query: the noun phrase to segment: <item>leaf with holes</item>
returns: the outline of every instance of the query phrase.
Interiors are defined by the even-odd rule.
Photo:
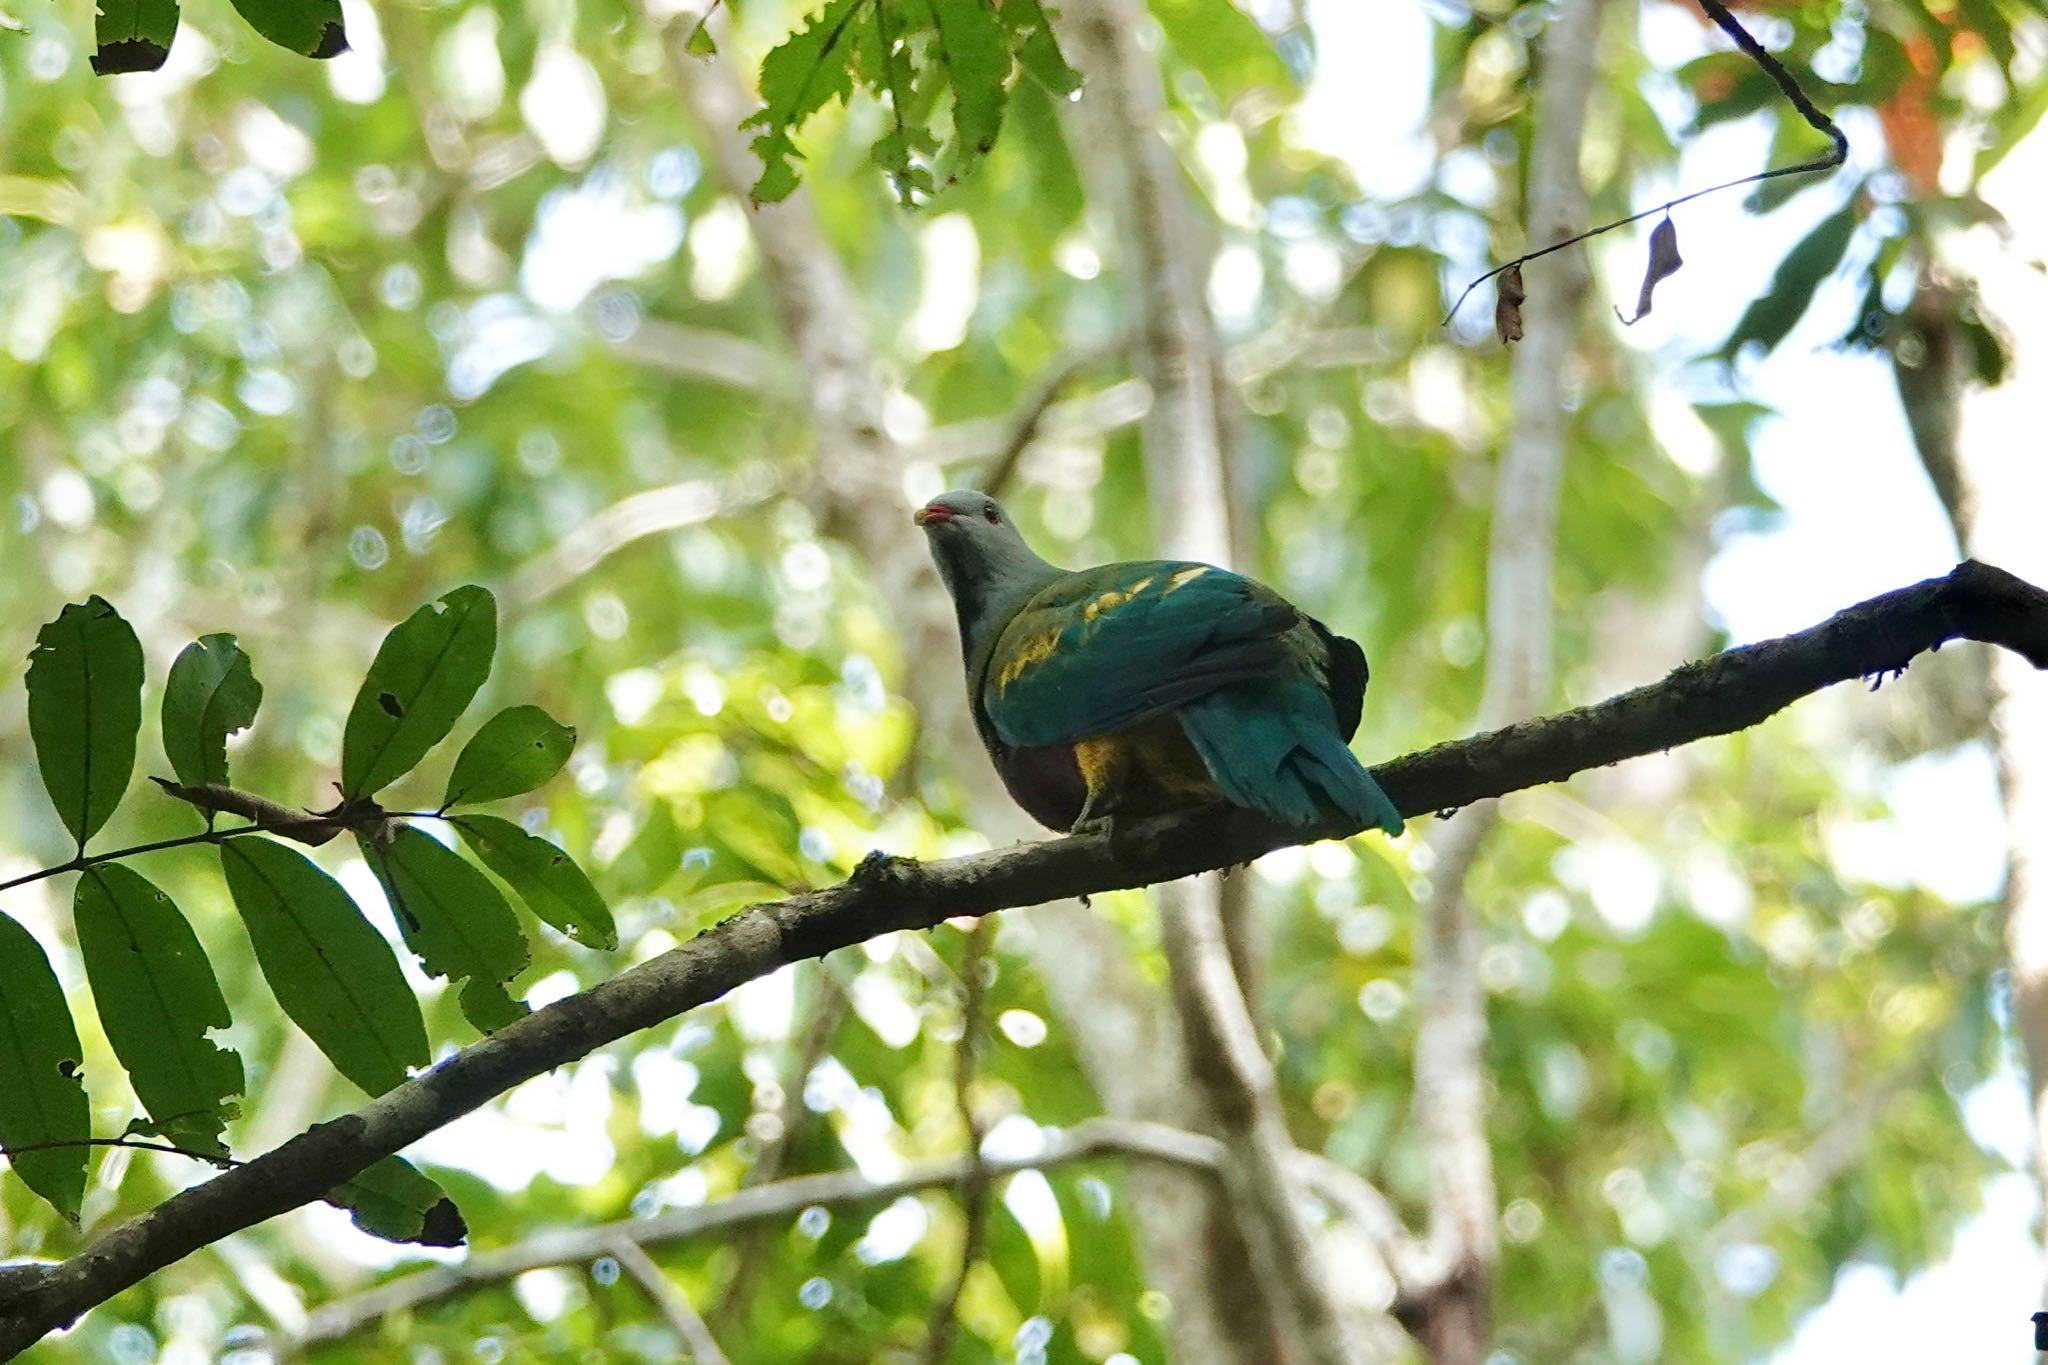
[[[339,0],[233,0],[235,8],[256,31],[269,41],[301,55],[318,59],[332,58],[349,49]]]
[[[1000,126],[1007,97],[1006,82],[1013,64],[1007,38],[991,0],[930,0],[939,35],[938,56],[953,96],[953,121],[957,140],[956,157],[963,166],[991,149]]]
[[[907,14],[887,3],[872,6],[873,43],[867,43],[863,25],[856,26],[855,76],[884,98],[890,115],[889,126],[872,147],[872,160],[888,175],[900,203],[908,207],[937,189],[927,163],[939,147],[928,125],[935,94],[932,82],[924,80],[912,53],[919,50],[919,37],[936,36],[936,26],[920,24],[917,12]]]
[[[449,777],[443,807],[487,801],[529,792],[553,777],[567,760],[575,744],[575,728],[559,723],[538,706],[512,707],[493,716],[465,745]]]
[[[93,71],[102,76],[120,73],[156,71],[163,66],[179,24],[179,9],[176,0],[101,0],[95,24],[96,49],[90,60]]]
[[[188,922],[161,890],[135,872],[116,864],[88,869],[79,880],[74,897],[74,926],[93,997],[107,1037],[156,1129],[183,1145],[226,1154],[221,1138],[233,1097],[242,1093],[244,1076],[240,1056],[209,1041],[208,1029],[229,1027],[232,1019],[213,970]]]
[[[180,781],[189,786],[228,785],[226,738],[252,724],[263,694],[248,658],[231,634],[207,634],[180,652],[169,673],[162,708],[162,728],[165,753]]]
[[[395,1156],[383,1158],[324,1196],[327,1202],[350,1212],[353,1223],[363,1231],[388,1241],[443,1247],[463,1245],[468,1230],[456,1205],[435,1181],[401,1158]]]
[[[1048,16],[1037,0],[1006,0],[996,9],[999,20],[1009,32],[1009,39],[1025,72],[1050,93],[1062,97],[1071,95],[1081,87],[1081,77],[1066,61],[1057,44]]]
[[[606,950],[617,947],[617,931],[609,908],[583,871],[567,853],[549,841],[531,834],[512,822],[487,815],[472,814],[455,817],[451,822],[474,855],[516,892],[537,917],[586,946]]]
[[[453,980],[467,978],[476,991],[462,993],[465,1016],[487,1032],[522,1015],[524,1007],[508,1007],[491,988],[514,977],[529,961],[528,945],[508,901],[479,869],[420,829],[405,825],[381,848],[362,840],[364,854],[384,888],[405,939],[429,972]]]
[[[0,1067],[0,1145],[10,1150],[9,1163],[22,1180],[73,1224],[77,1223],[86,1181],[90,1112],[79,1072],[82,1052],[63,992],[40,943],[14,919],[0,913]],[[16,1149],[47,1143],[76,1143],[27,1152]]]
[[[81,847],[112,815],[130,779],[141,718],[142,651],[132,628],[105,599],[94,596],[82,604],[70,604],[39,632],[27,672],[28,722],[44,784],[60,816]]]
[[[762,129],[751,144],[763,162],[763,171],[750,193],[755,202],[774,202],[788,197],[799,181],[793,162],[800,158],[792,137],[805,121],[834,98],[844,99],[851,91],[851,73],[845,41],[851,24],[865,0],[830,0],[826,7],[769,53],[762,62],[759,87],[764,106],[740,125]]]
[[[468,584],[419,609],[386,636],[347,717],[343,739],[343,795],[348,798],[372,795],[409,771],[447,734],[488,676],[496,641],[495,600],[486,589]]]
[[[267,839],[246,837],[221,844],[221,858],[230,893],[249,931],[259,966],[283,1009],[347,1078],[371,1094],[380,1094],[404,1081],[409,1067],[426,1065],[430,1055],[421,1014],[389,944],[364,918],[342,885],[302,854]]]
[[[490,1033],[517,1021],[531,1012],[524,1002],[511,995],[504,982],[473,977],[463,983],[458,995],[458,1004],[465,1019],[482,1032]]]

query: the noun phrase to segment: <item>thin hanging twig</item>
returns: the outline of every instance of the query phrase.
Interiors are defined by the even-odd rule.
[[[701,1316],[681,1289],[673,1283],[643,1247],[622,1233],[607,1242],[607,1251],[646,1296],[683,1344],[693,1365],[729,1365],[729,1361]]]
[[[1789,71],[1746,30],[1720,0],[1696,0],[1704,12],[1732,39],[1736,47],[1760,66],[1809,125],[1829,138],[1831,148],[1821,156],[1793,165],[1768,169],[1684,194],[1634,214],[1598,226],[1517,257],[1470,281],[1446,314],[1442,324],[1448,326],[1463,303],[1478,286],[1519,265],[1565,249],[1602,234],[1668,211],[1684,203],[1732,188],[1781,177],[1833,170],[1846,162],[1849,148],[1846,137],[1831,119],[1812,102]]]

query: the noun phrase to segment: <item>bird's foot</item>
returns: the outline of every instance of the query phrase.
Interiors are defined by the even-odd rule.
[[[1107,814],[1090,816],[1085,814],[1070,827],[1069,834],[1077,836],[1099,836],[1107,838],[1114,842],[1116,833],[1116,817]]]

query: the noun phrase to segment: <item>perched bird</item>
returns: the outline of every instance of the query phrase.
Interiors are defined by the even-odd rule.
[[[1010,795],[1037,820],[1055,830],[1226,801],[1300,830],[1340,822],[1400,833],[1403,818],[1346,745],[1358,725],[1368,673],[1362,651],[1263,585],[1220,568],[1193,562],[1137,560],[1066,572],[1037,556],[996,501],[980,492],[954,490],[914,513],[956,606],[974,720]]]

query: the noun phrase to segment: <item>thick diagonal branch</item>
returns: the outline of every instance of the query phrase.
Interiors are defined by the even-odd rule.
[[[60,1264],[8,1274],[0,1304],[0,1353],[15,1353],[142,1278],[229,1234],[319,1198],[336,1185],[524,1081],[687,1011],[782,966],[893,931],[930,928],[943,920],[1163,881],[1237,864],[1306,837],[1239,810],[1160,817],[1108,835],[1073,836],[927,864],[874,853],[844,884],[750,907],[681,946],[590,989],[550,1005],[461,1051],[354,1112],[324,1124],[129,1221]],[[1417,815],[1568,777],[1579,771],[1753,726],[1798,698],[1835,683],[1901,672],[1918,653],[1963,637],[2007,647],[2038,668],[2048,668],[2048,593],[2001,570],[1968,560],[1950,574],[1870,599],[1806,631],[1718,654],[1602,703],[1445,744],[1383,764],[1374,774],[1404,814]],[[1309,835],[1339,837],[1356,831],[1331,829]]]

